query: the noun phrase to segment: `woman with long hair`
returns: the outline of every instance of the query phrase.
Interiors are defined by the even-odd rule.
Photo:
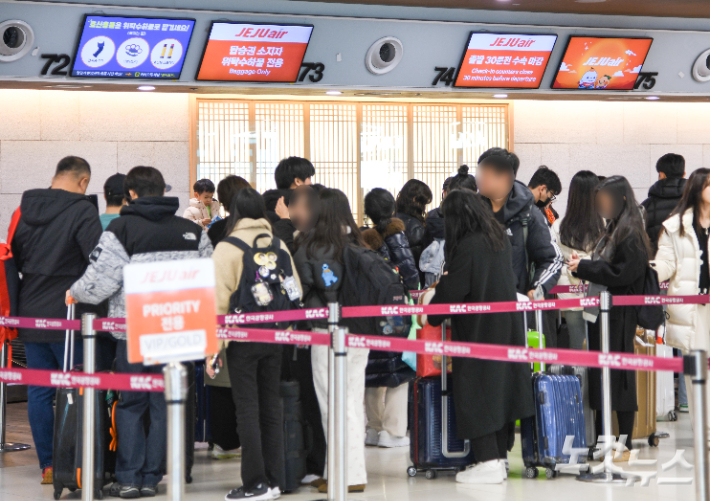
[[[597,176],[591,171],[585,170],[576,173],[571,180],[565,217],[554,221],[552,228],[558,244],[566,262],[574,251],[582,259],[589,258],[596,244],[604,232],[604,222],[595,209],[595,191],[599,181]],[[587,334],[587,329],[583,316],[582,308],[573,308],[563,311],[568,328],[570,341],[570,349],[582,350]],[[577,286],[581,284],[580,280],[565,266],[562,271],[558,284],[562,286]],[[564,293],[557,296],[561,299],[579,298],[583,297],[585,293]]]
[[[228,342],[226,349],[228,370],[237,417],[237,430],[241,443],[242,453],[241,470],[242,486],[233,490],[226,496],[227,500],[249,499],[258,500],[274,499],[279,496],[284,472],[283,453],[284,449],[282,407],[280,393],[282,348],[279,344]],[[273,238],[272,227],[266,213],[266,207],[263,197],[251,188],[243,188],[232,198],[227,228],[227,234],[249,245],[269,246]],[[239,287],[244,269],[244,250],[224,239],[217,246],[213,254],[216,282],[217,314],[229,314],[231,298]],[[281,248],[291,261],[291,269],[296,270],[285,243],[281,242]],[[298,284],[298,275],[294,272],[294,278]]]
[[[530,369],[524,364],[464,358],[453,358],[453,387],[458,438],[469,439],[477,463],[456,475],[456,481],[464,483],[502,483],[507,477],[505,459],[514,442],[514,421],[534,415],[534,406],[530,384]],[[446,271],[437,285],[432,304],[493,302],[498,301],[516,301],[516,278],[512,269],[512,248],[504,228],[495,220],[491,209],[479,195],[467,189],[451,190],[442,205],[444,216],[445,232]],[[525,346],[522,317],[506,313],[451,315],[453,341]],[[428,315],[430,325],[440,325],[449,317],[445,315]]]
[[[416,264],[419,266],[420,257],[424,249],[425,227],[426,206],[432,201],[433,196],[429,187],[424,183],[416,179],[411,179],[404,184],[396,198],[396,217],[403,221],[405,225],[405,232]],[[424,283],[423,276],[420,276],[420,283]]]
[[[681,200],[668,219],[663,223],[659,238],[658,252],[653,263],[661,281],[669,280],[668,295],[685,295],[708,294],[710,287],[710,274],[708,241],[710,230],[710,169],[700,168],[692,173],[685,186]],[[681,350],[686,353],[691,350],[703,350],[710,351],[710,306],[706,304],[669,304],[667,308],[666,338],[667,344]],[[688,405],[692,407],[692,392],[688,392]],[[686,376],[686,388],[690,388],[690,380]]]
[[[348,247],[365,247],[361,234],[353,218],[348,199],[342,191],[335,189],[323,189],[319,195],[320,211],[317,222],[300,245],[295,256],[296,266],[302,281],[305,308],[324,308],[331,302],[339,301],[341,288],[345,274],[344,253]],[[367,482],[364,451],[365,445],[365,428],[363,406],[365,394],[365,373],[370,350],[349,348],[347,359],[347,410],[348,456],[347,460],[349,492],[363,492]],[[328,421],[328,346],[312,346],[311,354],[314,383],[324,426]],[[309,321],[309,327],[315,332],[327,332],[327,319]],[[317,486],[321,492],[327,492],[327,484],[321,481]]]
[[[582,259],[574,251],[567,262],[568,269],[581,279],[591,282],[587,295],[594,296],[606,289],[613,295],[642,295],[650,253],[650,245],[640,210],[632,189],[626,178],[622,176],[611,176],[600,183],[595,190],[595,204],[597,213],[607,221],[605,231],[595,246],[590,259]],[[617,414],[620,435],[627,436],[626,444],[630,449],[634,422],[634,414],[637,410],[636,379],[633,371],[611,370],[611,407]],[[637,314],[635,306],[613,306],[610,313],[610,351],[634,354],[634,341],[637,323]],[[601,369],[589,369],[590,406],[597,411],[596,420],[597,437],[602,434],[602,412]],[[598,307],[586,309],[584,313],[588,323],[589,351],[601,350],[599,311]]]
[[[232,199],[239,191],[245,188],[249,188],[250,184],[241,176],[231,175],[224,178],[218,183],[217,190],[218,199],[228,215]],[[227,230],[228,218],[226,217],[212,223],[208,230],[208,235],[212,243],[215,248],[220,241],[228,235]]]

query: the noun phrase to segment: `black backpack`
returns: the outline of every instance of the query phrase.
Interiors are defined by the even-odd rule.
[[[340,301],[342,306],[399,305],[409,305],[409,292],[398,272],[391,267],[377,252],[362,247],[348,246],[343,250],[344,276],[340,292]],[[344,318],[341,323],[348,328],[350,333],[383,336],[407,337],[410,331],[412,320],[411,315],[393,315],[386,316],[351,318]]]
[[[228,237],[223,240],[243,250],[243,267],[239,284],[236,290],[230,297],[229,310],[230,314],[270,312],[297,309],[302,307],[300,290],[294,278],[290,255],[281,246],[280,240],[264,232],[255,238],[252,246],[235,237]],[[282,322],[261,323],[256,326],[260,328],[287,329],[293,322],[282,321]],[[272,239],[268,247],[257,247],[257,241],[262,238]]]
[[[665,322],[665,314],[663,308],[660,304],[646,304],[644,305],[636,306],[637,317],[637,322],[639,326],[649,330],[656,330]],[[651,265],[647,266],[644,280],[643,293],[644,296],[656,296],[660,295],[660,287],[657,272]]]

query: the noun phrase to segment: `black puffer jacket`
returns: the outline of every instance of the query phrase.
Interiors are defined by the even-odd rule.
[[[417,267],[422,253],[424,249],[425,227],[419,220],[414,217],[407,214],[398,212],[396,215],[405,225],[405,233]],[[420,273],[420,283],[423,283],[423,274]]]
[[[313,255],[309,257],[305,246],[301,246],[293,257],[296,268],[300,279],[303,292],[303,302],[305,308],[327,308],[329,302],[338,301],[339,292],[343,281],[344,271],[343,265],[335,259],[334,252],[330,249],[317,249],[313,251]],[[299,328],[317,328],[324,329],[328,327],[328,323],[326,319],[309,320],[305,325],[299,323]]]
[[[504,206],[494,217],[504,226],[512,244],[512,260],[513,270],[517,278],[517,291],[523,294],[540,286],[545,294],[557,284],[563,264],[563,257],[549,226],[546,218],[534,204],[534,198],[530,190],[522,183],[516,180]],[[524,237],[524,229],[527,225],[528,234],[527,243]],[[531,280],[529,270],[535,270]]]
[[[373,250],[377,251],[384,259],[388,261],[397,268],[405,284],[409,289],[416,290],[419,286],[419,271],[414,259],[409,243],[405,233],[405,225],[399,218],[392,218],[382,234],[375,228],[371,228],[363,230],[363,238],[366,244]]]
[[[646,212],[646,230],[652,245],[653,255],[655,255],[657,248],[659,235],[662,228],[662,224],[669,216],[680,200],[686,184],[686,179],[682,178],[671,179],[667,178],[658,181],[651,186],[648,193],[648,198],[641,204],[644,208]]]
[[[435,239],[445,239],[445,232],[443,212],[441,211],[441,207],[434,209],[427,214],[425,222],[425,235],[422,250],[426,249]]]

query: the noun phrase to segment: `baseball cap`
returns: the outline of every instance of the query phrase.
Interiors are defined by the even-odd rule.
[[[104,186],[104,194],[106,197],[123,196],[124,194],[124,181],[127,175],[118,173],[111,176],[105,181]]]

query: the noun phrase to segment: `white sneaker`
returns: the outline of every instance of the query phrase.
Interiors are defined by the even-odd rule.
[[[394,436],[383,430],[379,435],[379,440],[377,444],[380,448],[386,448],[407,447],[410,445],[410,441],[409,437],[405,436],[402,437]]]
[[[277,487],[273,487],[269,489],[269,494],[271,495],[271,499],[275,500],[280,498],[282,493],[282,492],[278,486]]]
[[[501,463],[503,468],[504,479],[506,480],[508,479],[509,467],[509,463],[508,459],[503,459],[505,460],[500,460]]]
[[[366,428],[365,446],[378,446],[379,440],[379,432],[372,428]]]
[[[241,457],[241,449],[225,450],[219,446],[215,444],[213,449],[211,453],[212,458],[217,460],[234,458]]]
[[[303,485],[309,485],[316,480],[317,480],[322,477],[314,474],[307,474],[301,481],[302,486]]]
[[[500,460],[496,459],[476,464],[468,467],[465,471],[459,472],[456,476],[456,481],[460,483],[471,484],[501,484],[505,479],[505,464]]]

